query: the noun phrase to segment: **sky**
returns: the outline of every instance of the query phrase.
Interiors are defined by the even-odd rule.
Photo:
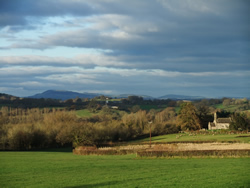
[[[43,0],[36,1],[32,0],[0,0],[0,93],[5,93],[17,96],[28,96],[48,90],[65,90],[106,94],[126,94],[147,95],[155,97],[172,94],[209,97],[213,98],[222,97],[250,97],[250,1],[246,0],[137,0]]]

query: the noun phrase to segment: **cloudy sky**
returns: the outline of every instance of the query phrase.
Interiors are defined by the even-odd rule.
[[[168,94],[178,94],[209,97],[250,97],[250,1],[244,0],[130,0],[0,0],[0,93],[6,93],[18,96],[27,96],[42,92],[49,89],[62,90],[68,90],[80,92],[95,92],[105,94],[143,94],[157,97]]]

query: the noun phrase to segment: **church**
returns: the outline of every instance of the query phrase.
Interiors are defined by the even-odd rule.
[[[209,122],[208,127],[209,130],[222,129],[229,129],[229,126],[231,122],[231,118],[217,118],[217,114],[215,111],[214,116],[214,120],[213,122]]]

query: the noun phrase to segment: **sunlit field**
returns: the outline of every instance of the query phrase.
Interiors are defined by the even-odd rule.
[[[73,187],[77,188],[84,187],[157,187],[230,187],[250,187],[250,181],[249,176],[250,172],[250,158],[175,158],[171,159],[159,158],[152,159],[142,158],[136,158],[136,155],[110,156],[83,156],[73,155],[70,150],[68,151],[25,152],[0,152],[0,187]]]
[[[229,131],[225,131],[225,134],[224,134],[219,131],[210,131],[212,132],[207,131],[203,133],[194,133],[196,132],[172,134],[157,136],[152,137],[152,142],[198,142],[235,142],[246,143],[250,143],[250,135],[248,134],[230,134],[226,133]],[[134,141],[137,142],[149,142],[149,138],[145,138],[145,139]]]
[[[79,117],[88,117],[92,116],[92,114],[89,110],[85,109],[81,110],[76,111],[76,115]]]

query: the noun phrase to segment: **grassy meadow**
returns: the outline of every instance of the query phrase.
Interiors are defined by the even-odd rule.
[[[74,155],[70,149],[63,150],[58,148],[57,150],[41,151],[28,151],[22,152],[10,151],[4,151],[0,152],[0,188],[31,187],[41,188],[48,187],[88,188],[97,187],[124,187],[128,188],[133,187],[218,187],[250,187],[250,157],[245,157],[225,158],[220,157],[186,158],[156,158],[136,157],[136,154],[124,155],[96,155],[88,156]],[[54,113],[42,114],[30,112],[26,119],[20,116],[12,116],[12,124],[7,121],[8,129],[3,129],[11,142],[5,143],[22,143],[16,139],[21,135],[22,140],[30,135],[32,139],[26,139],[27,143],[42,147],[44,143],[34,144],[38,135],[43,142],[47,137],[47,142],[52,139],[46,135],[57,135],[53,137],[58,139],[57,144],[63,143],[68,136],[69,130],[76,134],[83,128],[91,125],[84,122],[73,121],[74,117],[71,113],[75,113],[79,117],[90,117],[96,115],[103,115],[101,111],[94,113],[86,109],[70,112],[59,111]],[[203,142],[231,142],[250,143],[250,139],[249,134],[236,134],[232,131],[203,131],[195,132],[172,134],[152,137],[152,142]],[[141,121],[144,129],[140,134],[143,136],[149,133],[146,113],[138,112],[124,115],[122,120],[114,120],[112,114],[109,114],[107,122],[97,122],[95,134],[102,136],[103,130],[107,130],[105,134],[109,135],[112,142],[112,136],[118,133],[123,136],[131,129],[120,129],[128,126],[131,121],[134,129],[135,130],[140,130],[136,123],[138,119],[145,120]],[[132,144],[149,143],[149,137],[148,138],[121,143],[124,144]],[[145,105],[140,108],[147,110],[152,108],[157,109],[158,105]],[[20,125],[15,123],[15,117],[20,121]],[[159,122],[163,127],[168,120],[165,122]],[[179,111],[181,107],[176,107],[175,112]],[[158,112],[160,117],[165,114]],[[111,111],[123,114],[123,112],[117,111]],[[165,112],[171,115],[171,110]],[[120,126],[124,121],[126,126]],[[111,132],[114,130],[118,132]]]
[[[230,105],[225,106],[222,104],[215,104],[217,105],[212,105],[214,108],[224,110],[229,112],[233,112],[237,110],[239,107],[239,105],[232,104]],[[249,110],[244,110],[247,111]],[[243,109],[242,111],[244,111]]]
[[[78,110],[76,111],[76,115],[79,117],[90,117],[94,114],[92,113],[87,109],[82,109],[84,110]]]
[[[211,132],[206,131],[204,134],[198,134],[190,132],[191,133],[184,133],[172,134],[157,136],[152,137],[152,142],[197,142],[197,141],[204,142],[233,142],[246,143],[250,143],[250,138],[249,134],[225,134],[218,132],[215,131]],[[134,141],[132,142],[148,142],[149,140],[149,138],[145,138],[145,139]]]
[[[176,158],[170,159],[158,158],[152,159],[138,158],[134,155],[114,156],[83,156],[73,155],[70,150],[61,152],[57,151],[37,152],[0,152],[0,187],[73,187],[71,188],[97,187],[179,187],[250,187],[250,181],[249,176],[250,170],[250,158],[188,158],[184,159]]]

